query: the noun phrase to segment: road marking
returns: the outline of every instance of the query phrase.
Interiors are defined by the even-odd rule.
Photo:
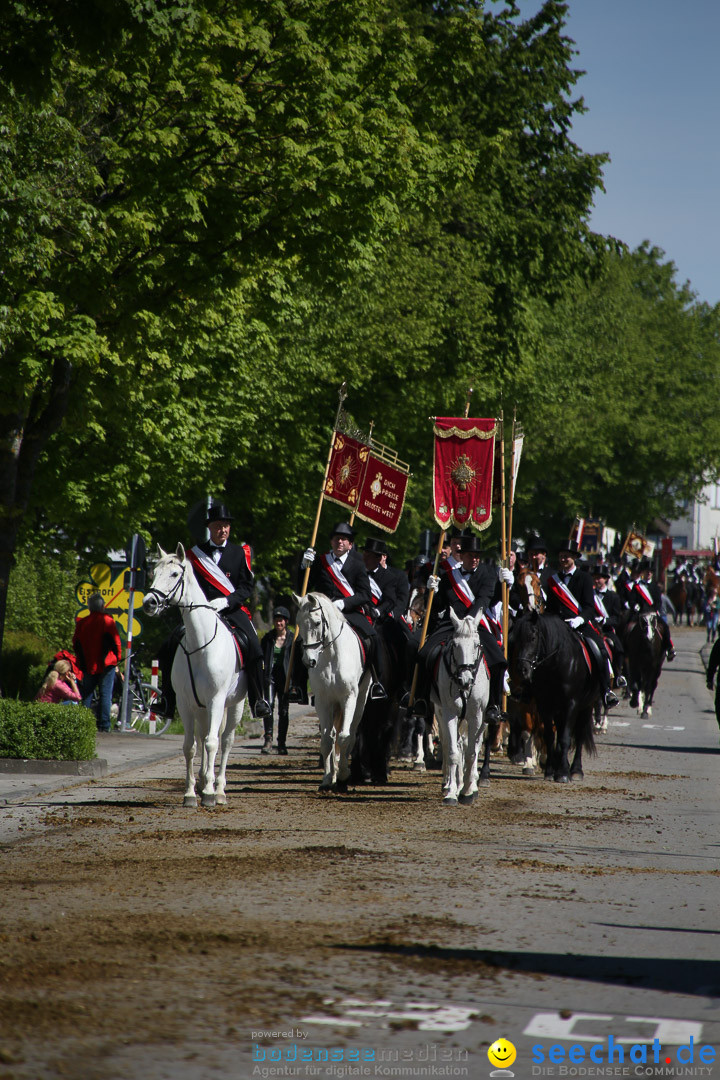
[[[646,729],[656,730],[675,731],[684,731],[686,727],[682,726],[674,726],[655,724],[643,724],[642,727]]]
[[[702,1024],[698,1022],[652,1017],[624,1016],[614,1016],[607,1014],[574,1013],[571,1017],[564,1017],[558,1012],[536,1014],[523,1031],[522,1035],[560,1040],[595,1042],[605,1037],[609,1030],[615,1042],[631,1044],[659,1040],[662,1045],[678,1045],[689,1044],[691,1037],[699,1043],[702,1032]],[[637,1031],[625,1036],[617,1034],[621,1025],[643,1025],[646,1030],[641,1032]],[[584,1028],[598,1028],[594,1033],[577,1031],[575,1025],[581,1023]]]
[[[301,1023],[320,1025],[361,1027],[366,1021],[371,1024],[378,1021],[415,1021],[419,1030],[445,1032],[454,1032],[467,1029],[478,1012],[475,1008],[443,1005],[430,1002],[408,1002],[398,1005],[386,1000],[366,1001],[352,998],[342,999],[327,998],[323,1001],[323,1005],[335,1007],[339,1015],[317,1014],[301,1017]]]

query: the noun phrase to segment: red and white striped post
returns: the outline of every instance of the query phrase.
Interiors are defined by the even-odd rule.
[[[152,690],[151,703],[154,704],[158,699],[159,673],[159,662],[156,658],[151,665],[151,684]],[[149,733],[153,736],[156,732],[156,714],[151,707],[149,719]]]

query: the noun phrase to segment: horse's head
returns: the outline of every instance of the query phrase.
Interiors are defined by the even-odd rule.
[[[170,605],[176,605],[180,603],[185,589],[186,578],[190,570],[183,545],[179,543],[175,555],[168,555],[158,544],[158,552],[159,560],[154,571],[150,589],[145,593],[143,601],[143,611],[150,616],[156,616]]]
[[[524,684],[528,684],[532,681],[533,675],[539,659],[541,648],[541,626],[538,613],[534,610],[532,613],[522,617],[516,623],[513,629],[514,655],[514,669]]]
[[[483,611],[478,612],[477,616],[467,616],[461,620],[450,607],[450,617],[453,627],[453,635],[449,643],[450,665],[450,675],[463,692],[469,691],[475,680],[481,656],[481,647],[478,632],[478,627]]]
[[[302,660],[306,667],[311,669],[317,666],[320,652],[329,642],[331,637],[330,626],[334,614],[340,616],[338,610],[322,594],[310,593],[303,598],[293,593],[293,597],[298,606],[297,623],[298,633],[302,641]]]

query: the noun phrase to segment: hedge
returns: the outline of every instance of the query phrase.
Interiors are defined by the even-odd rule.
[[[96,757],[96,721],[92,711],[81,706],[23,702],[5,699],[0,701],[0,757],[31,759],[70,760],[88,760]]]

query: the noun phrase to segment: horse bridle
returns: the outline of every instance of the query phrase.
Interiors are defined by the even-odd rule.
[[[177,591],[184,589],[185,574],[186,568],[183,564],[180,576],[176,584],[169,593],[161,593],[158,589],[151,587],[147,592],[144,599],[151,596],[155,599],[158,613],[165,611],[170,604]],[[178,606],[186,606],[190,607],[193,605],[182,605],[178,604]]]
[[[303,650],[315,648],[320,649],[327,648],[337,640],[345,627],[346,623],[344,620],[338,634],[325,641],[325,632],[329,630],[329,624],[322,606],[320,606],[321,626],[321,634],[319,640],[312,642],[303,641]]]
[[[155,600],[158,613],[165,611],[171,603],[178,590],[183,591],[187,566],[183,564],[179,579],[169,593],[161,593],[158,589],[151,587],[144,597],[152,596]],[[177,602],[176,606],[182,609],[191,610],[202,608],[207,608],[214,611],[217,617],[213,634],[209,640],[194,650],[188,651],[182,641],[178,642],[189,661],[189,657],[201,651],[212,643],[217,635],[220,620],[219,615],[210,604],[186,603]]]
[[[443,660],[451,682],[456,684],[459,688],[462,707],[459,717],[460,720],[464,719],[470,691],[474,684],[483,654],[481,643],[478,636],[476,646],[476,654],[475,659],[472,663],[453,666],[448,662],[448,657],[453,658],[454,649],[451,641],[444,654]],[[463,672],[470,672],[472,677],[466,690],[461,685],[460,678]]]

